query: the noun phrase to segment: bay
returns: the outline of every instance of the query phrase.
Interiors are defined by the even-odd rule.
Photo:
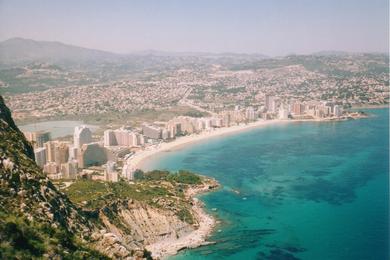
[[[148,164],[148,169],[166,169],[171,170],[186,169],[216,178],[223,186],[221,190],[201,196],[206,205],[206,209],[221,221],[209,240],[218,242],[216,244],[184,251],[170,259],[333,259],[369,259],[382,260],[389,259],[389,134],[389,109],[373,109],[365,111],[371,114],[370,118],[338,122],[300,122],[265,127],[229,136],[211,139],[176,150],[155,155]]]

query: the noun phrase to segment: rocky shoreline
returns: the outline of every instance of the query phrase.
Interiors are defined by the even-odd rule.
[[[212,232],[216,224],[215,218],[207,213],[204,208],[204,203],[196,197],[197,195],[208,192],[214,191],[220,187],[219,183],[213,179],[207,178],[207,181],[201,185],[188,188],[185,193],[186,198],[192,201],[192,213],[196,220],[198,228],[176,239],[166,239],[146,246],[145,248],[150,251],[154,259],[164,259],[170,256],[177,254],[179,251],[190,248],[194,248],[205,245],[211,244],[214,242],[208,242],[207,239]]]

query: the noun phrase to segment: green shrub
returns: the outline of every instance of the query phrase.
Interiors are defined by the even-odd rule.
[[[171,174],[168,178],[170,180],[174,181],[178,183],[186,184],[195,185],[201,184],[202,182],[201,178],[197,175],[188,171],[182,170],[179,171],[179,172],[175,174]]]

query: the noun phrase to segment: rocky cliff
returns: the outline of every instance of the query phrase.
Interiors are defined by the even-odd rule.
[[[214,221],[208,215],[206,219],[207,223],[203,223],[206,214],[201,210],[201,205],[192,199],[196,192],[189,195],[188,191],[208,191],[219,185],[213,180],[187,172],[181,171],[177,173],[172,173],[164,171],[152,171],[145,174],[144,178],[131,184],[124,181],[113,183],[85,180],[79,180],[63,190],[74,203],[87,212],[90,218],[100,222],[103,228],[92,236],[93,241],[98,241],[105,237],[109,237],[114,242],[119,241],[132,248],[143,247],[152,249],[153,256],[160,257],[170,254],[188,246],[192,247],[201,245],[211,230]],[[108,247],[101,247],[109,257],[112,250]],[[191,236],[198,232],[196,242]],[[199,227],[203,225],[203,230],[199,233]],[[180,241],[178,245],[173,244]]]
[[[169,211],[156,208],[140,202],[130,200],[128,201],[115,202],[107,206],[100,210],[99,218],[105,226],[100,233],[93,236],[93,239],[100,241],[102,237],[109,237],[114,242],[119,241],[133,248],[139,247],[140,245],[145,246],[159,242],[165,239],[177,239],[188,234],[194,230],[194,226],[181,220],[173,213]],[[110,256],[110,248],[104,249],[104,253]],[[150,254],[146,253],[145,256]]]

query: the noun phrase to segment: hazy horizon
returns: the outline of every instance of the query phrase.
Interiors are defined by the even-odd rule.
[[[356,1],[348,0],[340,2],[333,0],[312,2],[308,0],[286,1],[236,1],[212,2],[202,1],[186,2],[174,0],[161,2],[151,1],[85,1],[81,2],[69,1],[64,2],[7,0],[0,0],[0,41],[16,37],[42,41],[54,41],[81,47],[125,54],[140,51],[185,52],[234,53],[253,53],[274,56],[282,56],[290,54],[307,54],[324,51],[369,52],[389,53],[388,1],[382,0],[367,1],[361,0]]]

